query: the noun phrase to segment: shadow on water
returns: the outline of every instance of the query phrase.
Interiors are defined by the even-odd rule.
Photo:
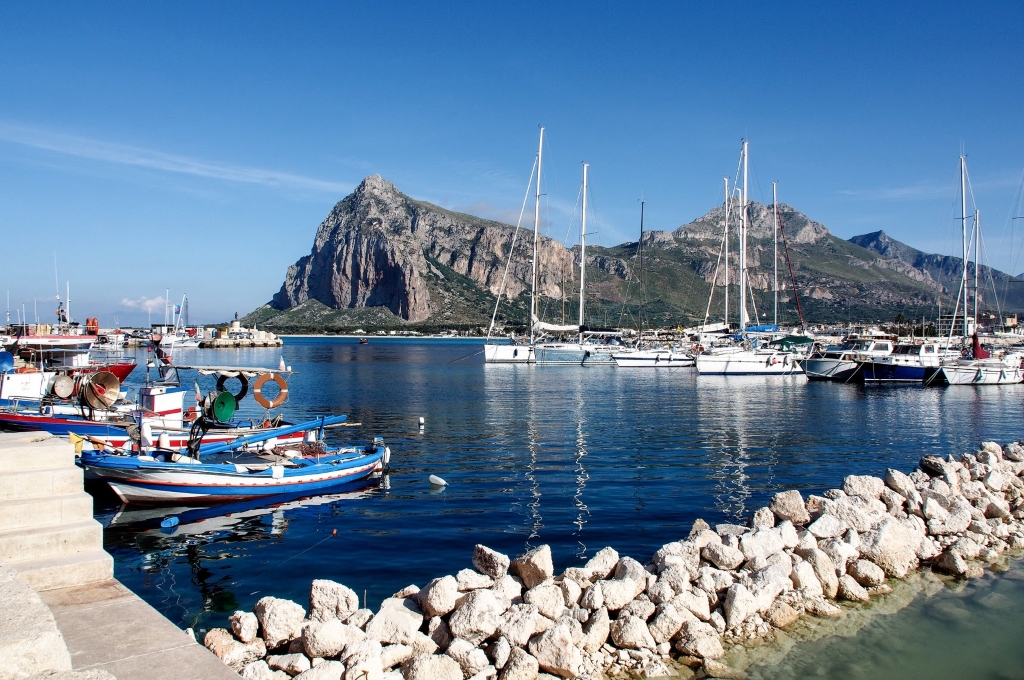
[[[285,348],[181,351],[175,359],[191,363],[277,366],[281,357],[295,369],[285,413],[291,419],[342,412],[363,426],[329,431],[334,442],[362,443],[382,435],[393,451],[389,489],[315,505],[286,506],[206,530],[166,535],[148,525],[112,523],[105,533],[118,578],[180,625],[223,625],[225,606],[248,608],[268,593],[305,603],[312,578],[335,579],[366,595],[370,607],[400,588],[469,567],[473,545],[480,543],[514,556],[531,546],[550,543],[558,569],[579,564],[606,545],[645,561],[661,544],[684,537],[697,516],[712,522],[744,520],[778,490],[792,488],[814,493],[838,485],[846,474],[883,474],[886,468],[910,469],[922,455],[968,452],[985,439],[1019,439],[1024,387],[896,389],[810,383],[799,377],[743,378],[700,377],[691,370],[667,370],[483,365],[479,341],[439,341],[372,338],[367,346],[345,338],[288,339]],[[98,517],[110,524],[117,508],[97,495]],[[435,473],[450,484],[433,492],[426,479]],[[261,416],[251,402],[242,402],[241,418]],[[203,391],[214,388],[211,378],[199,378]]]

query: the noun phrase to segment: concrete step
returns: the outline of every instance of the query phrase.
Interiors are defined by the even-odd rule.
[[[43,497],[0,501],[0,529],[5,531],[10,530],[50,526],[71,522],[78,522],[91,519],[93,515],[93,497],[82,490],[76,493]]]
[[[74,464],[74,446],[67,441],[46,433],[32,432],[16,433],[0,433],[0,473],[9,471],[36,470],[49,468],[68,467]]]
[[[93,519],[81,521],[54,526],[0,531],[0,559],[17,568],[18,562],[100,550],[103,546],[103,527]]]
[[[0,501],[20,499],[47,497],[81,492],[84,488],[83,471],[74,465],[65,467],[36,470],[19,470],[0,473]]]
[[[113,578],[113,558],[101,549],[86,552],[24,561],[7,564],[17,571],[22,578],[38,591],[46,591],[61,588],[65,588],[106,581]]]

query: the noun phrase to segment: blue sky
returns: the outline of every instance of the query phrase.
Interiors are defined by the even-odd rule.
[[[549,235],[564,239],[584,160],[589,162],[596,242],[607,246],[636,238],[640,192],[646,199],[647,228],[674,229],[720,203],[722,177],[734,173],[741,137],[751,139],[752,198],[770,201],[771,180],[779,180],[779,197],[844,237],[880,229],[925,251],[957,253],[957,155],[965,147],[992,266],[1020,271],[1021,220],[1012,243],[1008,224],[1024,164],[1023,9],[1019,3],[697,3],[30,3],[7,2],[0,5],[0,225],[5,254],[0,289],[9,289],[12,307],[52,314],[55,251],[62,289],[70,279],[75,317],[128,324],[160,319],[165,288],[174,300],[188,292],[193,320],[215,322],[255,308],[276,293],[288,265],[308,252],[318,223],[364,176],[378,172],[410,196],[484,216],[514,221],[530,171],[539,123],[548,128],[545,181]]]

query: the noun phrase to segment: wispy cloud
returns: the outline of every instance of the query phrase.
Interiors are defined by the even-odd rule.
[[[332,194],[348,193],[353,185],[262,168],[214,162],[156,150],[81,137],[50,130],[0,121],[0,141],[93,161],[145,168],[164,172],[256,185],[328,192]]]
[[[151,313],[157,311],[163,310],[166,304],[166,300],[163,296],[159,296],[152,298],[148,298],[144,296],[134,300],[127,298],[122,298],[120,304],[124,309],[133,310],[137,310]]]
[[[864,189],[841,190],[837,192],[841,195],[870,200],[916,201],[933,199],[945,196],[951,191],[951,185],[947,184],[927,183],[920,183],[908,186]]]

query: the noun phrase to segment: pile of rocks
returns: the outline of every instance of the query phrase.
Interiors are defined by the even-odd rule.
[[[428,582],[422,589],[411,585],[384,601],[377,613],[359,607],[357,593],[338,583],[320,580],[312,582],[308,611],[295,602],[265,596],[250,613],[239,611],[230,617],[231,629],[209,630],[203,643],[246,679],[257,680],[453,680],[531,680],[538,677],[591,678],[631,673],[643,676],[673,675],[682,664],[717,678],[738,674],[720,662],[727,646],[768,635],[795,622],[802,615],[837,617],[844,613],[835,601],[868,602],[873,595],[891,592],[886,579],[901,578],[924,564],[960,578],[982,575],[976,561],[994,561],[1002,552],[1024,550],[1024,446],[989,443],[957,460],[926,456],[910,476],[890,469],[883,478],[849,475],[841,488],[804,499],[798,491],[781,492],[754,513],[749,526],[695,522],[688,538],[663,545],[645,565],[606,547],[582,567],[572,567],[556,575],[549,546],[542,546],[513,559],[479,544],[474,548],[472,567]]]

